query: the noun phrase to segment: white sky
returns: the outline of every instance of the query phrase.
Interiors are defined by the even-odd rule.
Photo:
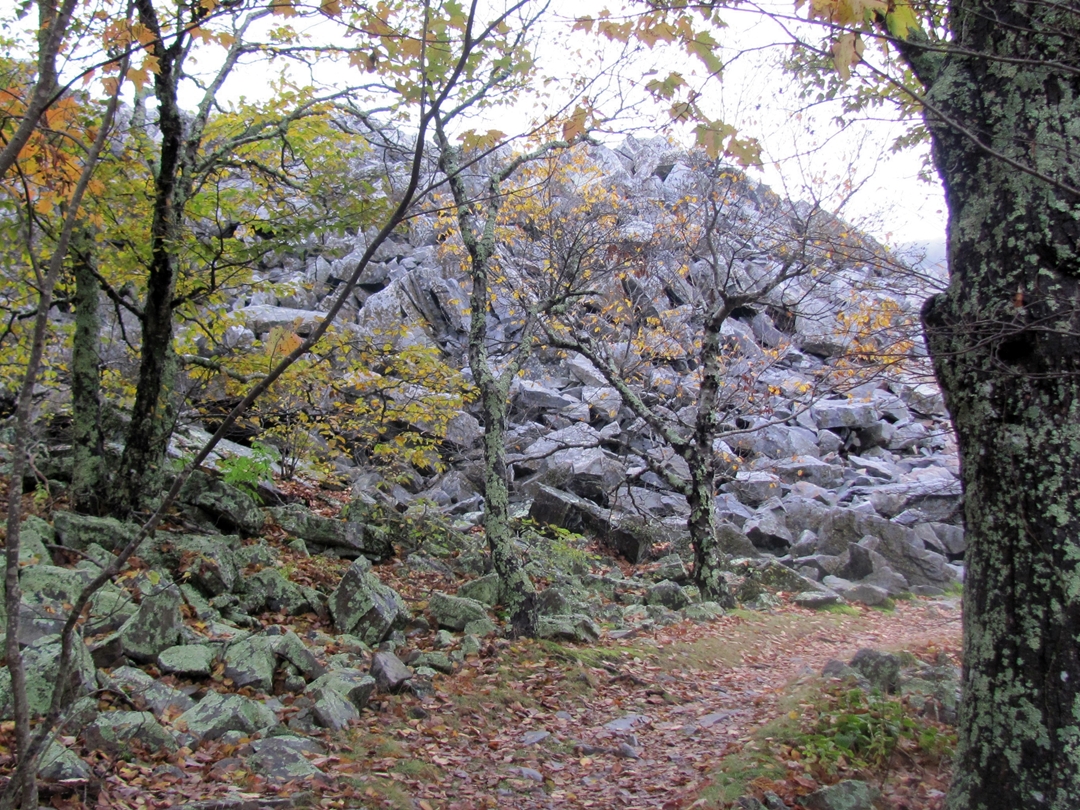
[[[753,173],[783,195],[804,199],[812,194],[835,198],[852,185],[859,187],[840,215],[890,245],[917,243],[930,246],[931,258],[939,256],[945,233],[944,203],[940,185],[919,180],[926,150],[888,151],[893,140],[904,131],[904,125],[888,120],[855,120],[842,132],[833,123],[836,105],[800,111],[791,78],[775,65],[784,49],[768,46],[787,41],[784,31],[745,4],[722,12],[730,26],[717,34],[726,66],[723,80],[701,84],[709,111],[761,142],[766,165]],[[539,53],[543,68],[568,80],[591,68],[579,66],[570,46],[558,34],[566,28],[553,22]],[[645,53],[629,65],[628,76],[651,68],[661,75],[672,69],[681,70],[692,83],[700,67],[677,54]],[[226,87],[224,96],[256,98],[269,94],[266,66],[239,70]],[[568,19],[615,5],[615,0],[553,0],[554,17]],[[604,58],[604,47],[593,37],[578,40],[586,58]],[[640,115],[630,120],[641,135],[655,130],[656,112],[649,119]],[[503,109],[489,126],[512,132],[515,117]],[[791,14],[794,0],[767,0],[783,13]],[[521,111],[518,126],[524,126],[528,113]],[[874,113],[888,117],[888,109]]]

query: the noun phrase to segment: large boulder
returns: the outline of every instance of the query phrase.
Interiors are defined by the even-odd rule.
[[[186,730],[198,740],[216,740],[229,731],[237,731],[247,734],[271,728],[276,725],[277,719],[274,713],[259,702],[239,695],[209,692],[200,702],[177,718],[176,725]]]
[[[152,713],[143,711],[113,711],[99,714],[83,731],[84,742],[89,748],[127,759],[137,758],[140,753],[151,755],[176,752],[178,747],[175,737],[159,723]]]
[[[320,600],[316,592],[302,587],[290,581],[277,568],[264,568],[251,576],[243,579],[236,590],[241,594],[240,603],[242,609],[247,612],[253,614],[263,610],[295,616],[310,612],[318,612]]]
[[[653,520],[646,521],[634,515],[615,513],[577,495],[540,484],[536,488],[530,511],[530,518],[540,523],[556,526],[576,532],[591,532],[629,561],[637,564],[646,558],[655,544],[673,542],[680,531],[669,523]],[[683,526],[681,533],[686,534]]]
[[[59,544],[77,550],[84,550],[92,544],[96,544],[107,550],[116,550],[123,547],[137,534],[139,527],[129,523],[122,523],[114,518],[102,518],[80,515],[69,512],[56,512],[54,518],[54,527]]]
[[[388,534],[357,520],[339,520],[320,516],[299,505],[291,505],[268,510],[283,530],[310,545],[333,549],[340,555],[348,557],[362,556],[377,562],[393,556],[393,547]]]
[[[104,670],[99,670],[98,677],[101,686],[124,694],[131,704],[141,711],[148,711],[159,717],[181,713],[195,706],[195,701],[183,692],[156,679],[137,668],[128,666],[114,668],[109,674]]]
[[[905,578],[914,592],[936,593],[956,580],[956,572],[948,565],[945,557],[927,549],[925,544],[912,529],[878,516],[853,509],[838,508],[830,511],[818,530],[819,550],[826,554],[844,554],[852,544],[865,545],[863,538],[870,536],[880,540],[873,549],[885,559],[890,567]]]
[[[468,623],[487,618],[487,609],[482,603],[472,599],[436,592],[431,595],[428,605],[428,609],[439,626],[458,631],[463,630]]]
[[[276,661],[274,645],[271,639],[263,635],[254,635],[229,645],[223,656],[225,666],[224,673],[225,677],[231,679],[236,687],[240,688],[250,686],[259,691],[268,692],[272,688]]]
[[[189,581],[205,594],[212,597],[231,592],[237,582],[238,570],[235,549],[239,547],[239,536],[217,536],[184,535],[160,533],[153,540],[145,542],[142,557],[152,564],[162,566]]]
[[[180,610],[183,600],[179,589],[175,584],[162,581],[159,587],[144,596],[137,612],[118,631],[124,654],[139,662],[151,662],[164,650],[177,644],[180,639],[183,622]]]
[[[328,607],[338,632],[356,634],[367,644],[375,646],[389,635],[391,631],[404,625],[408,619],[409,613],[404,601],[394,590],[379,581],[366,558],[360,557],[352,564],[335,590],[329,596]]]
[[[20,528],[20,551],[19,560],[21,565],[49,564],[53,561],[46,545],[55,545],[57,541],[56,533],[52,526],[37,516],[31,515],[24,520]]]
[[[240,533],[245,536],[255,536],[262,530],[266,518],[254,498],[242,489],[226,483],[221,478],[202,471],[195,471],[184,484],[179,496],[181,502],[198,508],[215,526],[223,531]]]
[[[305,694],[316,700],[327,691],[332,692],[345,700],[357,710],[365,709],[376,688],[376,678],[356,668],[338,668],[330,671],[316,679],[305,689]],[[330,704],[327,708],[332,709],[334,705]]]
[[[55,686],[59,678],[59,660],[61,651],[60,636],[56,634],[37,639],[23,648],[24,667],[29,675],[26,685],[28,709],[32,717],[43,713],[50,707]],[[89,650],[77,636],[73,646],[74,662],[69,686],[73,697],[79,697],[88,694],[96,688],[95,669]],[[11,719],[13,706],[11,696],[10,674],[6,668],[0,671],[0,718]]]

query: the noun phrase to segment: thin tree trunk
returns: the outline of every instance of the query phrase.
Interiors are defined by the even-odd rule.
[[[690,509],[688,527],[695,556],[694,580],[704,598],[713,600],[726,607],[735,607],[735,601],[723,577],[724,565],[727,555],[719,548],[714,513],[714,488],[716,484],[716,465],[713,447],[719,427],[718,399],[723,375],[722,354],[723,345],[721,329],[728,314],[727,308],[722,308],[709,319],[704,328],[700,356],[702,364],[702,376],[697,405],[697,416],[693,435],[690,441],[678,447],[689,467],[691,479],[687,496]]]
[[[495,227],[501,200],[497,182],[493,180],[485,202],[486,208],[482,226],[478,226],[471,201],[458,171],[457,152],[440,132],[441,167],[447,175],[457,208],[459,230],[470,258],[469,273],[472,284],[470,296],[471,315],[468,342],[468,357],[474,383],[478,387],[484,424],[485,474],[484,511],[484,528],[495,571],[499,578],[502,603],[509,612],[513,629],[517,635],[532,637],[537,633],[537,610],[536,591],[514,546],[509,511],[509,492],[505,445],[508,391],[516,365],[495,376],[488,351],[487,313],[490,291],[490,263],[495,251]],[[523,346],[518,349],[519,355],[527,349]]]
[[[71,369],[72,425],[72,480],[70,496],[74,510],[87,514],[97,514],[102,501],[100,488],[103,481],[103,439],[101,423],[100,380],[100,320],[99,307],[100,289],[93,270],[93,238],[85,232],[74,247],[72,264],[75,283],[74,304],[75,328],[73,338]]]
[[[151,227],[151,255],[147,281],[147,290],[141,318],[141,348],[139,374],[129,427],[117,477],[117,489],[112,507],[118,514],[129,514],[142,508],[156,493],[151,485],[164,457],[168,435],[166,425],[172,386],[170,357],[174,333],[173,302],[177,278],[176,251],[184,202],[180,193],[180,176],[183,164],[184,128],[177,97],[178,63],[184,52],[180,37],[167,50],[160,39],[152,45],[160,67],[155,77],[155,92],[158,103],[158,125],[161,133],[160,158],[154,181],[154,200]],[[152,0],[141,0],[136,4],[142,24],[160,36],[160,30]]]

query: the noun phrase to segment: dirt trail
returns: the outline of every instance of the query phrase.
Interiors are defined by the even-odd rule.
[[[581,650],[582,665],[554,667],[542,648],[525,644],[492,648],[452,678],[442,680],[435,698],[423,707],[387,704],[386,711],[422,715],[390,731],[401,745],[375,772],[395,781],[421,808],[658,808],[668,810],[690,806],[728,748],[746,741],[754,728],[778,715],[777,702],[791,681],[818,672],[832,658],[847,660],[860,648],[896,649],[933,648],[956,654],[960,641],[960,613],[957,599],[901,601],[893,612],[863,609],[858,616],[816,613],[788,606],[772,614],[739,613],[702,625],[683,624]],[[417,779],[401,773],[403,758],[416,762]],[[385,724],[372,724],[371,732],[388,733]]]

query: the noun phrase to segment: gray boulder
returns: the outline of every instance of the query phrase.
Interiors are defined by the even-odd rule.
[[[819,429],[856,428],[869,428],[878,421],[879,416],[873,402],[869,402],[843,399],[845,400],[823,400],[811,405],[810,413]]]
[[[899,685],[901,667],[899,658],[891,653],[883,652],[868,648],[858,650],[849,663],[850,667],[866,678],[872,687],[879,689],[883,693],[894,693]]]
[[[55,685],[58,681],[58,667],[61,648],[60,635],[42,636],[23,648],[24,665],[27,673],[32,673],[26,684],[28,708],[32,716],[44,713],[50,706]],[[88,649],[77,637],[73,646],[74,662],[70,685],[72,697],[80,697],[88,694],[96,688],[95,668]],[[0,716],[7,720],[12,717],[10,674],[6,668],[0,671]]]
[[[374,678],[379,691],[383,692],[394,693],[398,692],[413,675],[412,671],[394,653],[381,651],[374,654],[371,669],[371,674]]]
[[[365,708],[376,688],[376,681],[374,677],[356,668],[338,668],[330,671],[326,674],[318,678],[307,687],[305,694],[314,697],[324,691],[328,690],[334,692],[346,700],[358,710]]]
[[[274,782],[284,782],[305,780],[323,773],[308,760],[306,755],[319,755],[324,751],[314,740],[286,735],[251,741],[250,746],[251,753],[246,760],[252,771],[261,775]]]
[[[783,555],[792,544],[793,538],[782,517],[782,513],[778,514],[770,510],[761,512],[746,520],[741,530],[756,550],[777,555]]]
[[[221,478],[203,471],[195,471],[184,484],[179,496],[180,501],[197,508],[219,529],[226,532],[236,532],[249,537],[257,535],[265,525],[265,516],[252,496],[238,487],[226,483]]]
[[[174,573],[183,575],[202,592],[211,597],[232,591],[237,581],[238,569],[234,549],[239,546],[239,537],[235,535],[226,536],[173,535],[161,533],[152,541],[145,542],[142,555],[152,565],[165,567]]]
[[[177,644],[181,636],[182,620],[180,609],[183,602],[179,589],[175,584],[162,582],[155,590],[144,596],[137,613],[122,626],[118,633],[124,654],[139,662],[152,662],[161,651]]]
[[[661,605],[672,610],[680,610],[686,607],[690,601],[683,589],[674,582],[666,580],[657,583],[650,587],[646,593],[646,604],[653,605]]]
[[[237,688],[249,686],[264,693],[272,689],[276,660],[275,650],[272,640],[264,635],[253,635],[228,646],[223,655],[225,667],[224,672],[225,677],[231,679]]]
[[[83,731],[84,742],[90,748],[123,758],[137,758],[141,752],[150,755],[176,752],[178,747],[175,737],[159,723],[152,713],[140,711],[115,711],[100,713]]]
[[[264,610],[294,616],[310,612],[317,612],[319,604],[312,604],[313,599],[317,603],[319,599],[306,589],[290,581],[276,568],[267,567],[248,577],[244,578],[237,589],[241,593],[240,606],[245,612],[253,614]]]
[[[158,665],[164,672],[199,677],[209,677],[217,657],[217,651],[214,646],[207,644],[195,644],[193,645],[179,645],[167,648],[159,653],[157,661]]]
[[[597,641],[601,634],[601,630],[591,618],[582,614],[571,614],[556,616],[540,616],[537,623],[537,633],[539,638],[588,643]]]
[[[104,670],[99,670],[98,679],[102,686],[121,692],[127,697],[131,704],[141,711],[150,711],[156,716],[182,713],[193,707],[196,703],[188,695],[148,675],[140,669],[128,666],[114,668],[108,675]]]
[[[801,456],[791,460],[774,464],[771,468],[784,482],[791,484],[802,482],[807,482],[826,489],[830,489],[840,486],[843,482],[843,468],[835,464],[831,464],[811,456]]]
[[[198,740],[216,740],[229,731],[238,731],[247,735],[276,726],[277,719],[274,713],[257,701],[238,695],[225,695],[210,691],[200,702],[177,718],[176,725],[186,730]]]
[[[402,627],[407,622],[409,614],[405,603],[393,589],[382,584],[371,570],[370,564],[364,557],[360,557],[351,565],[338,586],[330,595],[328,604],[330,613],[339,632],[358,635],[367,645],[375,646],[389,635],[392,630]]]
[[[46,546],[56,544],[57,540],[55,531],[51,525],[34,515],[30,515],[23,520],[20,529],[20,551],[19,560],[21,565],[26,566],[52,563],[51,555]]]
[[[499,603],[499,579],[497,574],[491,573],[465,583],[458,587],[457,596],[473,600],[483,605],[491,607]]]
[[[617,553],[635,564],[646,558],[654,543],[672,539],[664,536],[666,530],[655,521],[647,522],[629,515],[613,515],[611,511],[577,495],[541,484],[536,487],[530,511],[530,518],[540,523],[556,526],[576,532],[592,532],[603,538]]]
[[[60,743],[55,741],[49,743],[41,757],[38,770],[39,779],[47,781],[62,781],[73,787],[81,782],[89,782],[94,776],[92,769],[84,760]]]
[[[318,678],[326,673],[326,669],[319,661],[298,635],[290,629],[280,626],[273,626],[266,629],[266,637],[277,657],[289,663],[308,680]]]
[[[360,521],[332,519],[320,516],[301,506],[293,505],[268,510],[280,526],[291,535],[303,540],[309,545],[333,549],[342,556],[362,556],[376,562],[387,559],[393,555],[393,547],[386,532],[374,531]]]
[[[956,579],[956,575],[942,555],[926,549],[925,544],[912,529],[872,514],[861,513],[857,510],[837,508],[829,512],[818,530],[819,551],[829,554],[843,554],[851,544],[860,544],[864,537],[871,536],[880,541],[874,550],[884,558],[890,567],[905,578],[914,592],[936,593]]]
[[[431,597],[428,604],[428,609],[439,626],[456,631],[464,630],[465,626],[471,622],[487,618],[487,608],[478,601],[464,597],[454,596],[439,592],[434,592]]]
[[[359,719],[360,713],[356,706],[337,691],[325,686],[308,689],[304,694],[312,700],[312,714],[319,726],[335,731],[340,731],[346,728]]]
[[[122,523],[114,518],[102,518],[78,515],[73,512],[56,512],[54,519],[55,532],[60,545],[82,551],[92,544],[96,544],[107,550],[115,550],[124,546],[137,534],[139,527],[129,523]]]

